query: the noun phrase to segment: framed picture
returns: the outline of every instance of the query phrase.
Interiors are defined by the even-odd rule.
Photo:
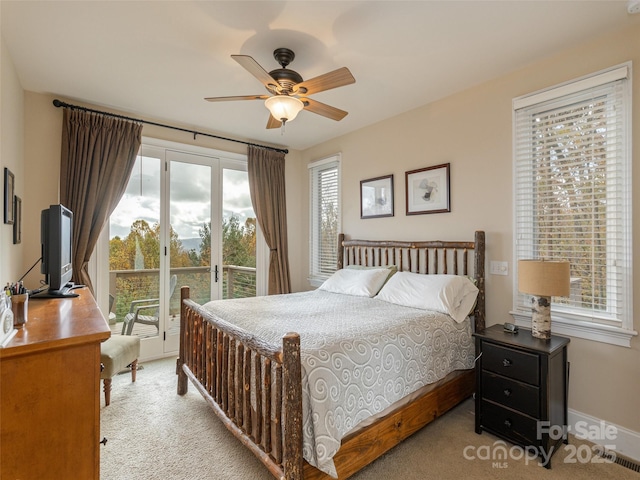
[[[14,224],[14,208],[15,184],[14,174],[7,168],[5,166],[4,171],[4,224]]]
[[[409,171],[405,173],[406,187],[406,214],[411,215],[450,212],[450,163]]]
[[[360,181],[360,188],[361,219],[385,217],[389,217],[394,215],[393,175],[388,175]]]
[[[14,213],[13,236],[13,244],[21,244],[21,228],[22,206],[22,202],[20,197],[15,196],[14,207]]]

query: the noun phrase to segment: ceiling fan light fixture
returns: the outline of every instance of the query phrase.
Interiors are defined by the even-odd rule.
[[[275,119],[282,121],[284,123],[292,121],[304,107],[303,102],[297,98],[285,95],[276,95],[265,100],[265,105]]]

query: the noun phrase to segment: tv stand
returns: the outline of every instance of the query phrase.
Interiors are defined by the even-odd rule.
[[[30,298],[38,299],[39,298],[43,299],[56,298],[71,298],[80,296],[72,291],[77,288],[80,288],[84,285],[76,285],[72,282],[69,282],[60,289],[58,290],[53,290],[51,289],[45,290],[36,294],[30,295],[29,299]]]

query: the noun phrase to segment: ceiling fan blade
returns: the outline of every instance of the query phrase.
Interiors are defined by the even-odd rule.
[[[304,109],[313,113],[321,115],[334,120],[338,121],[344,118],[348,113],[348,112],[339,109],[308,98],[299,98],[305,104]]]
[[[298,94],[304,95],[308,95],[324,91],[338,87],[355,83],[355,79],[347,67],[343,67],[333,71],[296,84],[294,88]]]
[[[266,128],[269,129],[281,128],[282,123],[281,121],[276,119],[271,115],[269,115],[269,117]]]
[[[250,56],[244,55],[232,55],[230,56],[262,83],[270,90],[276,90],[279,92],[281,87],[275,79],[259,64]]]
[[[270,97],[267,95],[249,95],[245,96],[236,96],[214,97],[209,97],[204,99],[210,102],[225,101],[248,100],[255,100],[266,99]]]

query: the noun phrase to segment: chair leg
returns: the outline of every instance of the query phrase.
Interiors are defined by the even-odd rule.
[[[103,388],[105,396],[105,406],[109,406],[110,402],[110,397],[111,391],[112,381],[109,377],[109,379],[104,379],[103,382],[104,385]]]
[[[138,360],[136,358],[130,365],[131,370],[131,374],[132,382],[134,382],[136,381],[136,377]]]
[[[132,318],[127,326],[127,330],[126,335],[132,335],[132,333],[134,325],[136,318],[134,318],[136,317]]]

